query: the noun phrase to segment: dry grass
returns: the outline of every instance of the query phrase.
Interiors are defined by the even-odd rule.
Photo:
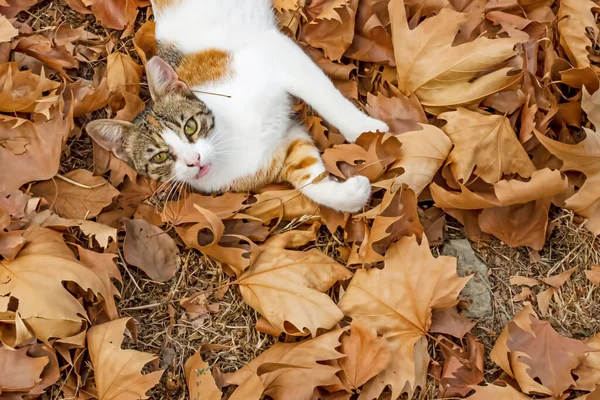
[[[222,350],[206,352],[204,359],[224,372],[235,371],[254,358],[272,344],[275,339],[254,330],[259,315],[243,302],[237,288],[231,287],[220,300],[211,292],[208,296],[210,303],[219,304],[219,311],[190,320],[179,303],[181,299],[203,291],[209,291],[226,283],[228,279],[218,264],[194,250],[184,250],[181,255],[181,268],[173,280],[163,284],[151,281],[134,268],[127,267],[121,258],[119,265],[124,278],[118,305],[123,316],[131,316],[138,324],[137,341],[127,339],[126,347],[157,354],[161,357],[155,368],[166,369],[160,384],[151,394],[152,399],[185,399],[186,395],[183,366],[188,357],[202,344],[207,343],[225,346]],[[485,345],[488,355],[496,338],[510,318],[521,309],[522,303],[511,300],[521,290],[509,284],[509,278],[514,275],[538,278],[551,276],[576,266],[577,270],[569,281],[559,290],[546,317],[562,335],[578,338],[587,338],[600,331],[600,292],[585,278],[584,271],[593,265],[600,264],[599,242],[593,235],[577,224],[571,212],[559,211],[552,220],[553,231],[545,247],[538,255],[526,249],[512,249],[497,241],[475,244],[476,251],[490,268],[490,290],[493,295],[493,315],[485,321],[480,321],[474,332]],[[96,23],[93,16],[77,14],[60,1],[45,1],[19,17],[37,29],[55,25],[55,15],[63,23],[76,27],[84,25],[90,31],[111,40],[117,40],[119,32],[109,32]],[[61,174],[79,168],[92,169],[92,148],[90,139],[84,134],[71,139],[61,165]],[[323,233],[313,246],[339,260],[341,247],[346,247],[340,235],[332,236]],[[105,60],[82,64],[80,71],[72,71],[72,76],[91,79],[95,68],[103,67]],[[437,395],[436,381],[430,380],[418,399],[434,399]],[[130,38],[116,41],[116,49],[137,57]],[[486,379],[492,381],[499,373],[498,368],[487,358],[486,363]],[[462,237],[460,229],[451,224],[450,237]],[[60,398],[59,390],[63,382],[59,382],[53,389],[51,398]],[[439,353],[432,348],[432,356],[438,363],[442,361]],[[79,129],[88,121],[81,117],[77,122]],[[338,286],[329,293],[335,298],[339,293]],[[533,289],[535,293],[545,289],[545,284]],[[141,24],[146,18],[142,12],[137,23]],[[533,297],[532,301],[537,307],[537,301]]]

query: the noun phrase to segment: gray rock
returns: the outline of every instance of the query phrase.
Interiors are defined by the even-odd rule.
[[[442,254],[448,256],[453,256],[457,258],[457,272],[459,276],[475,275],[467,284],[461,293],[461,297],[466,299],[470,303],[470,307],[466,313],[466,317],[478,319],[484,318],[492,314],[492,298],[488,276],[488,267],[476,255],[470,243],[467,239],[459,239],[455,240],[451,240],[445,244],[443,249]]]

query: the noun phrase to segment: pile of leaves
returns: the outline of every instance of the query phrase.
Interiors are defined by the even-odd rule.
[[[444,243],[447,215],[460,222],[468,239],[485,243],[494,237],[512,247],[529,246],[533,260],[553,233],[548,216],[552,205],[575,212],[577,221],[595,234],[600,234],[600,109],[598,1],[583,0],[274,0],[282,31],[294,38],[344,93],[373,116],[389,123],[391,133],[364,133],[355,144],[345,144],[340,133],[301,102],[295,106],[321,151],[329,172],[341,180],[360,173],[373,183],[373,198],[368,208],[352,216],[320,207],[285,185],[271,185],[253,193],[226,193],[219,196],[199,195],[179,186],[151,182],[90,141],[82,127],[95,116],[132,120],[148,99],[143,66],[156,50],[151,4],[146,0],[66,0],[66,4],[35,0],[0,0],[0,399],[31,399],[50,391],[65,398],[144,399],[165,372],[155,355],[121,347],[136,345],[138,326],[116,306],[124,285],[137,285],[130,270],[136,267],[157,285],[177,278],[181,265],[180,253],[193,249],[216,261],[230,277],[229,283],[177,300],[189,320],[220,309],[209,301],[232,291],[261,316],[254,328],[279,340],[238,371],[222,372],[202,359],[204,353],[224,348],[205,342],[184,366],[190,399],[324,399],[396,399],[404,394],[424,396],[429,383],[435,382],[437,398],[506,399],[549,398],[600,399],[600,336],[578,340],[562,336],[527,303],[506,325],[489,353],[471,331],[474,325],[456,307],[469,277],[458,277],[455,257],[433,257],[430,246]],[[536,298],[540,314],[545,315],[573,270],[539,280],[515,276],[511,284],[524,286],[519,302],[534,294],[529,287],[548,285]],[[600,271],[597,266],[584,271],[591,284],[600,285]],[[326,254],[317,244],[325,236],[334,243]],[[498,368],[485,372],[487,355]]]

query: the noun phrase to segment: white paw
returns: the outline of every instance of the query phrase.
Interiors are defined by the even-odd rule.
[[[369,179],[363,176],[355,176],[339,185],[339,192],[338,203],[334,208],[340,211],[349,212],[356,212],[361,210],[367,203],[371,194],[371,185]]]
[[[362,133],[369,132],[378,132],[384,133],[389,131],[389,126],[384,122],[368,116],[362,113],[360,120],[352,124],[348,124],[347,128],[340,130],[348,142],[355,142]]]

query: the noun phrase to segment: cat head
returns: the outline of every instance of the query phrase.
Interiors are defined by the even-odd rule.
[[[98,145],[111,152],[134,168],[140,174],[159,181],[174,180],[190,182],[201,179],[210,172],[212,151],[210,136],[214,125],[213,115],[203,102],[194,95],[184,82],[180,80],[172,67],[159,57],[153,57],[147,64],[146,70],[149,88],[153,100],[133,122],[110,120],[97,120],[87,124],[86,131]]]

